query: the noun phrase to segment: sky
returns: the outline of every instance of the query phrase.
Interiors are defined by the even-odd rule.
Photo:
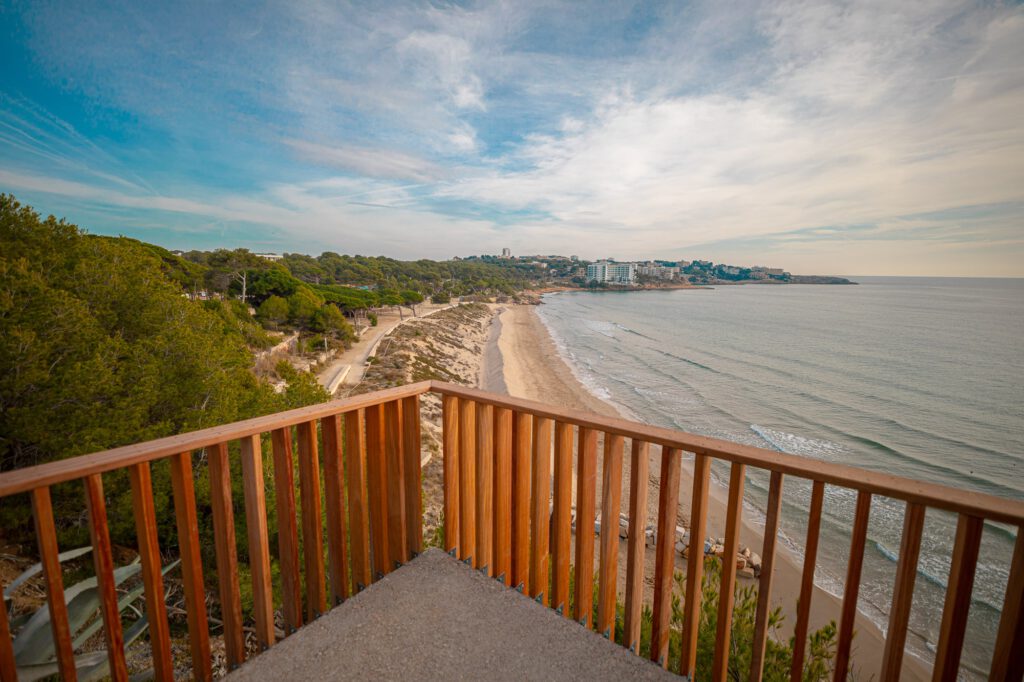
[[[200,2],[0,2],[0,191],[98,234],[122,234],[176,249],[242,247],[265,252],[340,253],[433,259],[484,253],[553,254],[619,258],[706,259],[740,265],[769,265],[804,274],[1024,276],[1024,7],[1018,4],[937,1],[823,2],[554,2],[527,0],[488,3]]]

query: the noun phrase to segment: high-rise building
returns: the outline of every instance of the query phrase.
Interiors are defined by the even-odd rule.
[[[511,256],[511,252],[510,248],[506,248],[508,247],[502,249],[502,258],[510,258]]]

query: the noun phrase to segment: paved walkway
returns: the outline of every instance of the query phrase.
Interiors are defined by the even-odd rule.
[[[319,383],[329,390],[334,383],[336,388],[341,385],[354,385],[360,382],[364,374],[368,358],[375,354],[379,343],[395,328],[408,320],[425,317],[458,304],[452,303],[443,305],[421,304],[417,306],[417,316],[414,318],[408,310],[404,310],[401,317],[397,312],[379,315],[378,326],[367,328],[353,346],[338,356],[321,371],[317,375]],[[339,377],[342,372],[346,373],[343,379]]]
[[[432,549],[242,666],[228,677],[234,682],[250,680],[407,680],[411,679],[618,680],[666,680],[679,678],[572,621],[472,569],[436,549]]]

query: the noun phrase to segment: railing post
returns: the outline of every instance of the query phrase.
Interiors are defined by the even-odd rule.
[[[408,537],[406,523],[405,477],[402,444],[402,426],[401,405],[400,401],[391,401],[384,404],[385,452],[385,464],[387,483],[388,517],[388,532],[391,566],[396,567],[408,562]]]
[[[368,586],[372,581],[370,550],[370,519],[367,488],[367,457],[363,429],[363,410],[354,410],[344,414],[345,426],[345,445],[347,468],[350,543],[352,558],[352,572],[353,586],[355,593]]]
[[[1020,656],[1024,648],[1024,524],[1016,527],[1017,533],[998,632],[996,640],[990,677],[993,680],[1010,680],[1018,682],[1024,677],[1024,656]]]
[[[404,488],[406,519],[405,524],[408,544],[407,555],[411,557],[421,553],[423,542],[423,520],[422,497],[420,403],[418,395],[402,399],[402,433]]]
[[[273,646],[275,641],[268,533],[266,516],[265,491],[260,435],[256,434],[240,439],[241,458],[250,568],[253,587],[253,610],[257,638],[263,649]]]
[[[320,419],[323,446],[323,465],[329,563],[330,591],[329,607],[336,606],[349,596],[349,575],[346,545],[345,510],[345,495],[341,419],[340,415],[334,415]]]
[[[370,515],[370,543],[372,550],[374,580],[391,572],[388,529],[387,474],[384,457],[384,431],[383,406],[378,404],[365,407],[366,455],[367,487]]]
[[[574,599],[575,608],[573,618],[589,629],[592,625],[593,611],[594,559],[596,505],[597,431],[581,427],[579,433],[577,468],[577,491]]]
[[[66,604],[64,598],[64,592],[50,491],[49,487],[40,487],[32,491],[33,514],[42,568],[47,592],[47,602],[59,670],[61,679],[75,681],[77,677]]]
[[[493,575],[492,537],[493,523],[493,456],[494,452],[493,443],[494,428],[493,421],[493,407],[489,404],[477,403],[476,408],[476,539],[473,566],[483,571],[489,576]]]
[[[708,494],[710,467],[710,458],[699,453],[695,455],[691,516],[690,541],[688,554],[681,643],[680,674],[692,681],[695,673],[704,563],[704,546],[706,530]]]
[[[173,681],[173,670],[160,553],[158,544],[156,522],[149,462],[142,462],[131,467],[129,471],[136,530],[142,567],[142,575],[145,591],[146,615],[149,625],[149,633],[155,677],[160,682]]]
[[[85,478],[86,498],[93,557],[101,608],[111,678],[117,682],[127,681],[128,675],[125,658],[123,632],[118,604],[118,596],[114,576],[114,564],[112,556],[104,494],[101,475],[95,474]],[[190,604],[189,612],[190,622],[190,636],[192,632],[192,609]],[[195,664],[201,671],[203,662],[199,660]],[[186,589],[187,598],[193,593]],[[7,612],[0,603],[0,611]],[[202,615],[205,626],[205,608]],[[175,503],[179,495],[175,491]],[[183,564],[183,569],[187,572],[188,567]],[[183,548],[183,561],[186,553]],[[186,576],[186,587],[189,581]]]
[[[571,424],[564,422],[557,422],[555,435],[554,490],[552,527],[553,531],[552,545],[553,571],[551,603],[554,608],[562,610],[563,615],[569,618],[569,580],[571,540],[572,470],[573,428]]]
[[[512,585],[523,589],[526,593],[530,593],[530,547],[529,534],[530,512],[530,489],[532,478],[532,453],[533,417],[528,413],[517,411],[513,413],[512,439]]]
[[[871,493],[858,492],[853,529],[851,536],[851,545],[841,613],[838,629],[839,636],[834,667],[834,682],[843,682],[848,676],[850,651],[853,637],[857,604],[871,503]]]
[[[494,501],[494,561],[493,574],[502,578],[506,586],[512,586],[512,453],[513,423],[511,410],[498,407],[495,411],[494,426],[494,450],[495,454],[494,489],[493,497]]]
[[[965,515],[959,515],[953,554],[951,561],[946,598],[942,618],[938,648],[936,653],[933,679],[953,682],[957,679],[968,616],[983,528],[983,519]]]
[[[880,679],[884,682],[900,679],[902,669],[902,662],[917,570],[921,539],[926,508],[920,504],[908,502],[906,508],[903,532],[890,613],[889,627],[884,648]]]
[[[316,619],[326,611],[326,594],[324,584],[324,573],[322,515],[320,483],[320,473],[316,422],[304,422],[297,425],[298,456],[302,518],[303,551],[305,568],[305,578],[307,605],[307,622]]]
[[[800,595],[798,600],[794,639],[794,645],[791,669],[791,682],[802,682],[811,603],[814,587],[814,576],[824,495],[824,482],[813,481],[803,564]]]
[[[671,612],[671,598],[674,573],[675,537],[682,454],[680,450],[663,446],[661,459],[656,544],[653,614],[650,648],[650,660],[667,669],[668,663],[669,631]],[[721,599],[725,600],[726,596],[723,588]]]
[[[476,546],[476,409],[474,401],[462,399],[459,403],[459,491],[460,517],[459,559],[468,560],[475,566],[477,565]]]
[[[0,597],[0,680],[16,682],[17,678],[16,665],[13,649],[13,645],[6,606]],[[0,594],[5,587],[0,583]]]
[[[272,446],[276,503],[276,516],[278,524],[278,552],[281,578],[282,608],[285,636],[301,627],[303,621],[302,610],[301,577],[299,559],[299,546],[295,498],[292,436],[290,427],[283,427],[272,431]]]
[[[445,394],[442,398],[443,426],[442,438],[443,456],[443,495],[445,552],[454,552],[461,557],[459,548],[460,540],[460,517],[459,442],[459,398]]]
[[[713,662],[712,679],[723,682],[727,679],[735,591],[736,565],[738,552],[745,482],[745,465],[733,462],[731,466],[728,504],[725,534],[725,542],[719,591],[719,604],[715,650]]]
[[[633,438],[631,449],[629,516],[629,532],[627,548],[627,569],[623,644],[639,656],[640,650],[646,529],[649,468],[649,444]]]
[[[197,515],[195,500],[191,451],[185,451],[171,458],[172,489],[174,500],[179,549],[181,556],[193,674],[195,680],[212,680],[212,669],[204,584]]]
[[[538,599],[542,604],[547,605],[550,597],[548,587],[550,511],[549,507],[551,478],[552,420],[536,416],[534,435],[532,463],[531,500],[531,554],[530,577],[530,596]]]
[[[621,506],[622,481],[622,465],[624,446],[624,440],[621,435],[605,433],[602,469],[602,506],[601,520],[597,631],[611,641],[615,641],[616,596],[619,540],[619,518]]]
[[[763,674],[764,657],[767,641],[771,591],[782,497],[783,474],[773,470],[770,477],[762,551],[762,564],[758,588],[758,600],[756,609],[755,626],[752,647],[750,682],[761,682]],[[691,531],[690,552],[694,551],[693,536]]]
[[[226,653],[229,671],[245,661],[245,651],[242,627],[240,590],[238,580],[236,541],[227,443],[220,443],[207,448],[210,483],[210,499],[212,511],[220,602]]]

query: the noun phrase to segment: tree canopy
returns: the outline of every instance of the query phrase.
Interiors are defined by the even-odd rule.
[[[252,372],[252,347],[267,340],[240,300],[191,301],[183,291],[182,276],[194,276],[189,267],[135,240],[91,236],[53,216],[44,219],[6,194],[0,198],[0,472],[16,468],[251,417],[327,398],[326,393],[301,381],[301,396],[292,390],[279,394]],[[68,503],[80,508],[79,492]]]

